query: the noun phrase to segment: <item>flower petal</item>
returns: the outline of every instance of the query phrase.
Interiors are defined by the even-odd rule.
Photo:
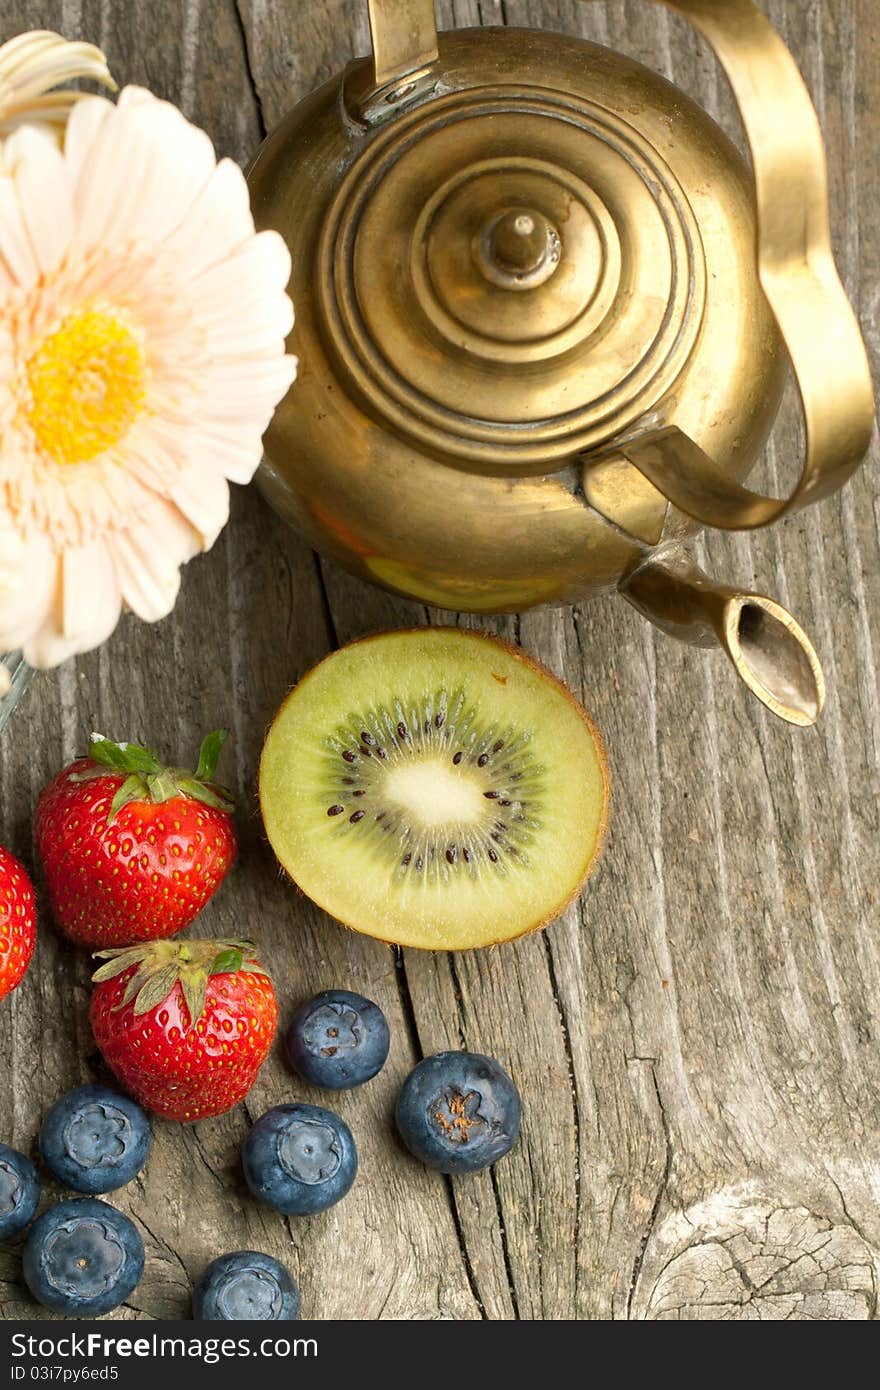
[[[27,539],[7,520],[0,516],[0,650],[9,651],[23,647],[34,630],[41,626],[53,606],[57,591],[58,563],[47,537],[38,531]]]
[[[262,433],[258,430],[252,430],[230,428],[226,430],[201,430],[196,447],[201,455],[214,461],[228,481],[240,484],[250,483],[261,460],[263,452]]]
[[[202,549],[210,549],[228,519],[229,511],[229,489],[225,478],[204,459],[189,460],[169,490],[169,496],[186,519],[202,538]]]
[[[213,146],[208,136],[190,123],[176,108],[140,88],[125,88],[110,118],[102,125],[83,160],[76,196],[77,222],[76,246],[82,253],[102,243],[146,241],[158,247],[176,229],[215,168]]]
[[[179,567],[201,549],[199,536],[175,507],[161,499],[150,510],[148,524],[129,531],[118,532],[113,537],[111,543],[122,594],[127,604],[137,616],[146,621],[155,621],[167,615],[174,606],[180,583]]]
[[[250,418],[258,421],[262,432],[267,428],[275,408],[296,378],[297,360],[293,356],[267,361],[259,371],[252,371],[252,364],[242,365],[239,373],[226,370],[212,374],[204,392],[204,413],[214,421],[232,423]]]
[[[237,302],[245,313],[252,299],[285,290],[291,274],[291,260],[289,251],[282,237],[274,231],[262,231],[244,243],[218,265],[211,266],[198,277],[194,286],[200,302],[210,308],[217,305],[229,306],[231,283],[237,286]]]
[[[34,609],[28,614],[18,642],[28,663],[38,669],[52,668],[73,655],[90,650],[104,642],[115,628],[121,609],[120,591],[112,561],[103,542],[98,541],[86,547],[73,547],[50,557],[43,567],[47,593],[43,597],[40,613]]]
[[[66,642],[75,642],[77,651],[89,650],[107,639],[117,624],[121,608],[120,588],[112,558],[104,541],[96,540],[84,546],[68,548],[61,555],[61,611],[60,636]]]
[[[39,277],[39,269],[28,234],[14,179],[0,165],[0,268],[9,284],[25,288],[33,288]]]
[[[234,248],[255,233],[246,180],[239,166],[229,159],[223,159],[218,164],[178,227],[166,241],[163,254],[177,261],[186,261],[189,276],[194,277],[229,254]]]
[[[84,161],[87,157],[99,130],[115,109],[112,103],[105,98],[91,95],[85,96],[74,106],[66,125],[64,143],[64,155],[71,178],[75,181],[79,179]]]
[[[6,144],[7,166],[15,183],[17,197],[36,265],[43,275],[53,271],[64,258],[73,230],[72,184],[64,159],[55,141],[46,130],[24,126],[8,139]]]

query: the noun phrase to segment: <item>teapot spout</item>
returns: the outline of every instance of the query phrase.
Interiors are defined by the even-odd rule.
[[[745,685],[774,713],[792,724],[807,728],[816,723],[825,701],[825,681],[819,660],[807,635],[787,610],[767,596],[740,592],[714,582],[680,553],[672,552],[662,560],[648,559],[621,584],[621,592],[634,607],[666,633],[688,643],[701,646],[721,645]]]

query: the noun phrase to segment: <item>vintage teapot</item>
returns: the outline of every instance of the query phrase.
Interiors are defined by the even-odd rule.
[[[712,43],[738,98],[752,156],[752,172],[717,125],[693,102],[654,72],[601,46],[548,33],[504,28],[436,32],[433,0],[367,0],[374,50],[299,104],[266,139],[249,173],[256,223],[280,230],[291,248],[299,375],[269,430],[260,484],[270,501],[313,545],[364,578],[431,605],[487,613],[584,600],[615,588],[663,630],[698,644],[720,643],[747,684],[771,710],[797,725],[813,724],[825,698],[821,668],[806,634],[777,602],[713,583],[691,563],[684,543],[702,526],[741,529],[762,526],[839,488],[859,464],[869,443],[874,407],[865,350],[831,257],[825,159],[817,119],[793,59],[753,0],[667,0]],[[742,486],[774,421],[788,361],[793,366],[806,419],[806,462],[793,495],[779,501]]]

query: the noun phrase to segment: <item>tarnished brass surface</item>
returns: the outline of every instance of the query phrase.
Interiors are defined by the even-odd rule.
[[[340,366],[373,413],[413,440],[488,470],[543,473],[552,459],[565,458],[629,426],[678,379],[700,330],[705,290],[704,258],[693,214],[675,177],[643,140],[594,103],[497,84],[436,98],[395,121],[365,149],[341,184],[323,227],[317,268],[322,317]],[[493,217],[510,208],[563,231],[561,259],[554,273],[520,294],[503,282],[500,264],[487,274],[486,256],[477,255]]]
[[[796,65],[752,0],[667,0],[713,43],[737,94],[752,153],[754,177],[724,133],[694,103],[647,68],[593,44],[523,29],[436,31],[429,0],[368,0],[374,53],[301,103],[266,140],[249,176],[257,225],[279,228],[291,247],[300,377],[270,427],[261,484],[272,501],[318,547],[363,577],[436,605],[489,613],[582,599],[643,576],[651,547],[704,525],[757,526],[842,484],[865,452],[874,412],[863,345],[830,256],[824,154],[815,116]],[[764,498],[742,486],[776,416],[788,348],[807,420],[807,458],[801,483],[789,499]],[[785,718],[785,701],[735,657],[742,678]],[[652,603],[640,605],[661,624],[663,572],[652,573]],[[773,601],[746,595],[737,612],[769,611]],[[718,623],[707,626],[730,654],[732,639]],[[766,677],[767,651],[783,652],[774,640],[755,657]]]
[[[601,460],[588,462],[583,468],[582,483],[586,499],[597,512],[646,545],[652,548],[661,541],[670,506],[667,498],[621,454],[610,454]]]
[[[434,8],[434,0],[369,0],[368,6],[373,52],[373,75],[375,87],[382,88],[435,61],[438,55]]]
[[[800,625],[781,605],[764,595],[740,592],[710,580],[678,547],[669,547],[634,571],[620,590],[635,608],[668,634],[696,646],[720,645],[745,683],[760,700],[778,716],[804,728],[815,723],[825,703],[825,681],[816,652]]]
[[[754,273],[754,208],[749,173],[733,146],[700,108],[648,69],[594,44],[518,29],[452,31],[441,35],[435,75],[444,94],[427,97],[375,127],[364,128],[340,118],[342,81],[334,79],[293,111],[266,141],[249,175],[257,224],[282,230],[293,254],[291,292],[298,311],[290,345],[300,358],[300,374],[268,432],[262,485],[282,512],[319,548],[367,579],[454,609],[505,611],[587,598],[613,588],[642,555],[645,543],[586,503],[578,448],[591,435],[605,443],[602,415],[628,420],[635,431],[641,407],[632,397],[656,366],[648,351],[640,363],[637,345],[654,336],[662,349],[679,360],[650,414],[674,421],[736,476],[748,467],[766,437],[778,403],[785,363],[771,315]],[[511,342],[499,308],[492,332],[481,340],[481,317],[468,322],[468,300],[457,297],[442,241],[430,251],[450,313],[435,290],[410,272],[426,264],[426,242],[413,236],[426,205],[443,181],[435,160],[412,168],[411,222],[406,224],[402,203],[383,196],[382,155],[391,159],[421,129],[424,148],[449,130],[435,113],[463,116],[475,104],[495,115],[456,123],[485,133],[474,160],[537,158],[529,131],[540,128],[560,137],[559,160],[580,146],[568,114],[632,136],[629,147],[665,171],[677,194],[701,275],[700,321],[683,325],[693,348],[686,359],[672,335],[663,349],[663,312],[670,304],[670,247],[682,225],[670,204],[668,234],[651,221],[656,206],[644,181],[616,151],[585,131],[615,216],[608,215],[605,264],[622,290],[589,339],[587,306],[580,337],[558,352],[543,336],[548,314],[561,314],[581,267],[561,265],[543,284],[527,291],[500,290],[478,271],[471,244],[485,230],[485,214],[468,222],[461,213],[461,244],[474,296],[510,304]],[[368,61],[346,72],[344,89],[362,92],[364,74],[372,74]],[[465,174],[464,145],[451,143],[448,178]],[[644,225],[631,230],[622,189],[631,188]],[[663,274],[651,275],[652,261],[637,255],[650,235]],[[363,226],[353,230],[360,203],[339,188],[355,189],[364,204]],[[677,284],[670,313],[679,313],[689,288]],[[555,208],[546,215],[564,240],[567,226]],[[630,330],[612,351],[609,339],[628,323]],[[593,374],[598,399],[592,401],[583,381]],[[594,227],[602,215],[591,183]],[[459,217],[456,201],[444,203],[443,214]],[[520,99],[543,109],[522,115]],[[552,321],[548,337],[571,332]],[[474,411],[478,389],[485,405],[484,416]],[[392,167],[403,183],[402,155]]]

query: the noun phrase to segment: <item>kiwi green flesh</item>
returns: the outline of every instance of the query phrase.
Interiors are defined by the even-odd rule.
[[[431,949],[463,949],[509,940],[553,919],[577,891],[588,872],[602,836],[606,806],[605,762],[592,725],[571,695],[552,676],[503,644],[465,630],[428,628],[367,638],[331,655],[304,678],[284,703],[267,736],[260,767],[260,800],[266,831],[280,862],[300,888],[321,907],[352,928],[389,942]]]

